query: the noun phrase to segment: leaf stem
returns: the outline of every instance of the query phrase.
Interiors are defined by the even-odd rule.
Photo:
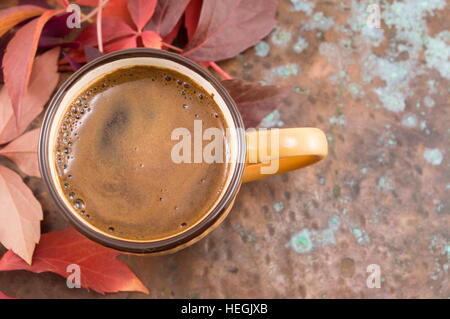
[[[210,65],[208,66],[210,66],[217,72],[226,80],[230,80],[233,79],[232,77],[216,64],[215,62],[211,61],[207,63]]]
[[[166,47],[171,49],[180,53],[183,52],[183,49],[177,47],[167,43],[163,42],[162,41],[162,45]]]
[[[211,62],[206,62],[208,66],[212,67],[214,70],[226,80],[230,80],[233,79],[232,77],[221,68],[213,61],[209,61]],[[167,43],[163,42],[162,41],[162,45],[173,50],[178,52],[181,53],[183,52],[183,49],[177,47]]]
[[[100,7],[96,7],[95,9],[91,10],[92,11],[88,13],[90,14],[85,15],[81,20],[81,22],[84,22],[90,19],[96,15]],[[110,0],[103,0],[102,4],[101,5],[102,9],[109,1]]]
[[[101,53],[103,53],[103,49],[102,32],[102,0],[98,0],[98,5],[97,10],[98,8],[97,17],[97,34],[98,48]]]

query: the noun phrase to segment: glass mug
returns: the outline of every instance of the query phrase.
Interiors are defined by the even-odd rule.
[[[75,72],[57,91],[53,97],[45,114],[39,139],[38,152],[40,171],[52,197],[63,214],[74,226],[80,232],[89,238],[105,246],[128,253],[162,254],[177,251],[198,241],[218,226],[230,212],[242,183],[304,167],[320,160],[327,155],[328,147],[325,134],[317,128],[290,128],[276,129],[279,146],[276,158],[271,155],[270,145],[264,146],[265,150],[261,150],[261,140],[267,140],[276,131],[264,130],[245,132],[242,118],[231,96],[214,76],[197,64],[177,54],[165,51],[142,48],[137,48],[114,52],[100,57]],[[147,65],[170,69],[185,75],[205,89],[210,94],[221,109],[228,126],[234,130],[229,139],[229,156],[231,165],[225,185],[211,209],[197,222],[179,233],[169,237],[145,241],[120,238],[96,228],[76,213],[64,195],[57,174],[55,156],[56,140],[61,121],[68,106],[81,91],[100,78],[120,68],[138,65]],[[264,175],[261,169],[271,161],[278,161],[278,171]]]

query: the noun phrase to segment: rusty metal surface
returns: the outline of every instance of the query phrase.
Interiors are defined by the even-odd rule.
[[[359,1],[315,1],[280,0],[278,12],[279,27],[260,44],[234,59],[221,63],[224,69],[237,78],[294,86],[293,91],[279,110],[265,119],[262,125],[284,127],[307,126],[319,127],[327,133],[330,146],[329,157],[313,167],[243,185],[234,208],[225,222],[209,236],[193,246],[173,255],[157,257],[121,256],[151,290],[150,295],[123,293],[102,296],[93,292],[67,289],[63,279],[53,274],[33,274],[20,271],[0,274],[0,290],[11,296],[47,298],[229,298],[446,298],[450,297],[449,269],[450,259],[450,181],[449,96],[450,62],[449,5],[444,1],[383,1],[381,31],[368,30],[365,26],[367,5]],[[43,231],[61,229],[66,225],[37,178],[28,181],[45,208]],[[381,288],[367,288],[367,268],[369,264],[378,264],[381,270]]]

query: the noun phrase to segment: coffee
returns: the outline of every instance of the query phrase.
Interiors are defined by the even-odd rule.
[[[230,168],[228,163],[175,163],[171,157],[171,151],[175,142],[170,139],[174,128],[182,127],[194,132],[194,120],[202,120],[203,128],[214,127],[226,132],[227,124],[221,110],[212,97],[199,85],[189,78],[175,71],[151,66],[134,66],[116,70],[99,79],[82,91],[70,104],[60,124],[55,151],[56,165],[62,192],[76,213],[94,227],[113,236],[129,240],[156,240],[175,235],[184,231],[202,219],[213,207],[226,182]],[[227,142],[224,137],[225,148]]]

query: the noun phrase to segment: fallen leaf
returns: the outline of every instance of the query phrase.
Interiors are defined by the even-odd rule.
[[[6,295],[0,291],[0,299],[16,299],[11,297],[10,297]]]
[[[49,99],[55,88],[58,83],[59,75],[57,71],[57,60],[59,56],[60,48],[54,48],[37,57],[36,57],[30,79],[29,87],[23,99],[23,115],[19,120],[17,125],[16,120],[6,86],[3,86],[0,92],[0,145],[8,142],[21,135],[38,114],[42,112],[45,105]]]
[[[276,23],[275,17],[276,9],[276,2],[272,0],[208,0],[203,3],[197,28],[193,37],[186,47],[184,55],[187,57],[197,61],[217,61],[232,58],[246,49],[254,45],[270,32],[274,27]]]
[[[144,28],[147,30],[152,30],[159,34],[163,38],[167,36],[175,28],[187,6],[190,0],[159,0],[156,7],[154,14],[147,26]]]
[[[289,89],[270,85],[262,85],[258,83],[245,81],[237,79],[225,80],[221,82],[230,94],[236,103],[244,121],[245,128],[256,127],[261,122],[263,118],[274,110],[281,106],[282,99],[289,93]]]
[[[37,6],[31,5],[22,5],[18,6],[14,6],[8,9],[0,10],[0,37],[11,29],[16,25],[21,22],[25,20],[41,14],[45,11],[45,9]]]
[[[188,38],[190,41],[193,37],[197,28],[197,26],[199,19],[202,6],[202,0],[191,0],[188,5],[185,12],[185,17],[184,21],[185,27],[187,31]]]
[[[127,37],[135,34],[135,30],[134,30],[127,24],[121,20],[114,18],[108,18],[106,17],[102,19],[102,40],[105,45],[117,39]],[[80,34],[76,39],[76,41],[81,43],[85,46],[97,46],[98,44],[97,38],[96,23],[92,23],[82,30]]]
[[[6,247],[22,258],[17,257],[22,263],[26,264],[23,260],[31,264],[34,249],[40,238],[40,222],[43,218],[42,208],[40,204],[18,174],[6,167],[0,165],[0,242]]]
[[[117,251],[107,248],[88,239],[72,228],[43,234],[41,240],[34,253],[32,266],[26,264],[11,251],[7,252],[0,261],[0,271],[21,270],[31,271],[35,273],[52,272],[66,278],[71,274],[67,272],[67,265],[75,264],[80,267],[81,281],[81,286],[87,289],[92,289],[100,293],[109,293],[121,291],[136,291],[148,294],[148,290],[130,269],[126,264],[116,258],[120,253]]]
[[[26,133],[12,142],[2,149],[0,151],[0,155],[4,155],[14,162],[25,175],[40,177],[37,155],[37,146],[39,138],[39,129],[35,129]]]
[[[156,6],[157,0],[128,0],[128,9],[133,21],[139,32],[141,32],[150,19],[153,15]]]
[[[142,40],[145,47],[150,48],[161,49],[162,40],[160,36],[156,33],[154,31],[148,30],[147,31],[143,31],[141,34]]]
[[[16,120],[17,125],[24,112],[23,107],[23,101],[28,85],[37,48],[40,35],[44,25],[53,16],[61,12],[61,10],[50,10],[44,12],[40,17],[36,18],[29,22],[16,33],[8,44],[3,60],[3,66],[5,82],[12,104]]]
[[[127,37],[116,41],[111,43],[110,44],[105,46],[104,51],[107,53],[130,48],[135,48],[137,45],[137,37],[134,35]]]

